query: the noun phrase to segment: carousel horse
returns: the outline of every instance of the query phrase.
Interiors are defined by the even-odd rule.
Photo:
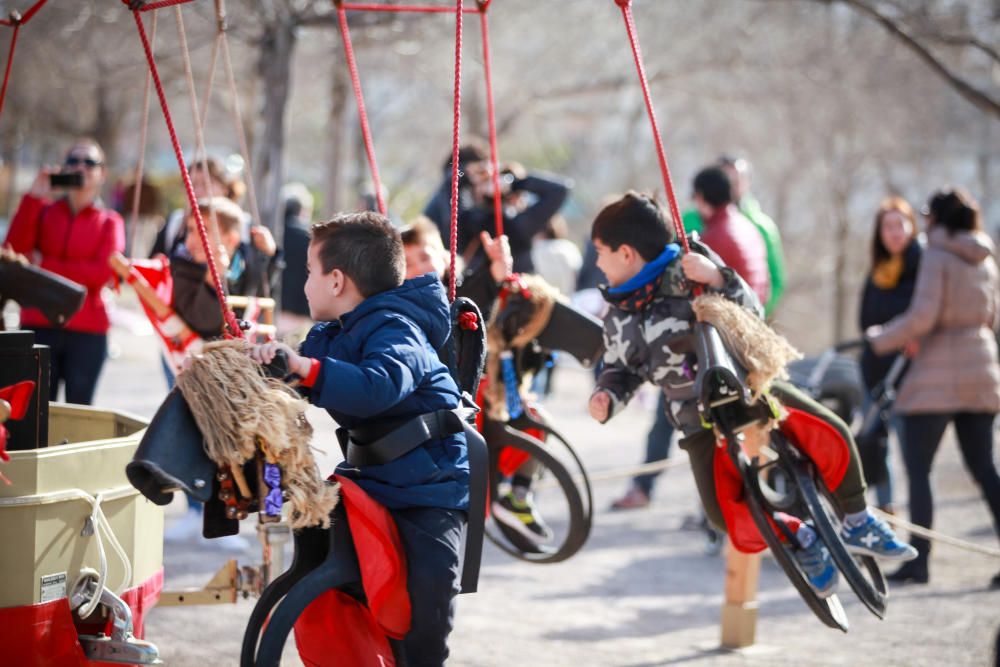
[[[244,448],[222,460],[212,450],[203,425],[183,391],[193,365],[178,376],[178,386],[168,396],[152,420],[127,472],[130,482],[152,502],[165,506],[179,489],[205,505],[204,537],[215,537],[239,532],[239,521],[255,510],[271,517],[282,496],[291,499],[290,519],[295,530],[293,565],[264,589],[249,621],[243,640],[241,666],[277,665],[287,636],[294,627],[300,655],[318,665],[334,657],[346,664],[380,664],[393,662],[393,647],[409,628],[409,601],[405,587],[406,565],[390,514],[347,479],[336,477],[323,483],[309,458],[314,478],[305,484],[302,502],[296,503],[295,479],[285,468],[276,473],[270,460],[276,458],[268,443],[251,434],[252,452]],[[353,432],[340,439],[347,460],[397,456],[439,433],[465,432],[469,452],[470,474],[470,506],[461,583],[463,593],[476,591],[485,514],[487,458],[485,444],[469,420],[476,412],[469,397],[464,408],[420,416],[363,445]],[[452,306],[452,334],[442,353],[466,397],[475,396],[483,366],[485,343],[480,312],[470,300],[458,299]],[[263,370],[274,379],[288,376],[287,362],[280,356]],[[324,517],[302,515],[318,498],[330,508]],[[336,487],[341,501],[329,504],[327,492]],[[246,394],[245,389],[229,388],[236,395]],[[218,402],[209,405],[219,413]]]
[[[490,453],[490,496],[500,498],[500,485],[528,461],[534,461],[539,469],[535,476],[551,475],[562,496],[558,503],[566,508],[566,527],[551,543],[535,544],[501,522],[495,521],[498,532],[488,531],[487,537],[509,555],[531,562],[552,563],[568,559],[587,542],[592,524],[592,490],[583,465],[567,438],[557,429],[551,416],[528,394],[527,387],[555,352],[567,352],[586,368],[596,365],[603,353],[603,328],[601,322],[563,302],[559,294],[538,275],[511,275],[501,286],[497,307],[488,326],[487,380],[478,398],[481,409],[481,428]]]
[[[8,300],[13,300],[23,307],[38,308],[54,326],[63,326],[83,305],[87,292],[86,287],[52,272],[30,264],[25,256],[13,252],[8,249],[0,249],[0,307]]]

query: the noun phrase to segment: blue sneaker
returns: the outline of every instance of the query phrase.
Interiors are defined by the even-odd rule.
[[[810,584],[820,598],[827,598],[835,592],[839,577],[828,550],[817,537],[808,548],[799,547],[793,550],[793,554],[806,576]]]
[[[886,522],[872,515],[868,515],[867,520],[860,525],[852,527],[844,525],[841,531],[841,535],[848,551],[855,554],[865,555],[892,561],[903,562],[915,559],[918,554],[917,550],[908,544],[899,540]]]

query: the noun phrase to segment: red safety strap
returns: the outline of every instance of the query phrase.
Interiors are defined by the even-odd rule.
[[[482,41],[487,110],[489,143],[494,196],[495,235],[499,237],[504,233],[503,224],[503,209],[502,194],[500,190],[500,183],[498,149],[493,91],[491,71],[491,53],[489,43],[489,36],[487,11],[492,0],[478,0]]]
[[[351,40],[349,27],[344,4],[338,1],[334,0],[337,11],[338,21],[354,94],[357,105],[362,137],[370,169],[378,210],[382,215],[386,215],[387,211],[383,195],[377,163],[358,70]]]
[[[172,119],[149,40],[147,36],[141,14],[142,10],[127,0],[122,1],[131,8],[152,78],[160,103],[171,142],[179,168],[190,208],[195,219],[199,234],[208,258],[208,265],[225,323],[234,337],[243,338],[243,333],[233,312],[228,306],[220,277],[217,269],[214,251],[209,241],[205,224],[200,212],[184,157]],[[180,4],[181,0],[169,0],[170,4]]]
[[[451,196],[449,301],[455,302],[456,294],[456,270],[459,176],[459,152],[461,109],[461,62],[463,15],[463,0],[456,0],[455,75],[454,80],[452,173]]]
[[[614,0],[621,10],[624,19],[638,74],[650,122],[664,185],[667,196],[675,230],[685,253],[690,251],[687,237],[683,225],[666,157],[652,101],[632,12],[631,0]]]

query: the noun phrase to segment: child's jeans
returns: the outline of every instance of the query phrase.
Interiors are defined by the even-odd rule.
[[[447,640],[453,626],[455,599],[460,590],[460,575],[462,560],[462,533],[468,513],[458,510],[416,507],[412,508],[389,510],[396,523],[399,535],[406,553],[409,595],[411,604],[411,629],[402,642],[405,653],[404,667],[443,666],[449,655]]]

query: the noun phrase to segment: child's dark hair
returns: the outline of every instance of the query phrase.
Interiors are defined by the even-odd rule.
[[[629,191],[619,199],[603,208],[592,223],[591,239],[602,243],[614,251],[626,244],[634,248],[646,262],[651,261],[664,252],[664,247],[675,239],[669,213],[662,208],[651,195]]]
[[[968,191],[960,187],[946,187],[934,193],[925,208],[925,213],[932,218],[934,225],[939,225],[947,229],[950,235],[960,231],[978,231],[982,229],[982,225],[979,206]]]
[[[701,170],[694,179],[693,188],[695,193],[699,194],[706,203],[715,208],[723,207],[733,202],[733,188],[729,176],[721,167],[713,166]]]
[[[405,256],[400,235],[387,218],[381,214],[366,211],[362,212],[338,214],[330,220],[314,225],[311,230],[312,243],[318,245],[318,256],[324,275],[338,268],[354,282],[362,296],[366,297],[401,286],[405,273]]]

